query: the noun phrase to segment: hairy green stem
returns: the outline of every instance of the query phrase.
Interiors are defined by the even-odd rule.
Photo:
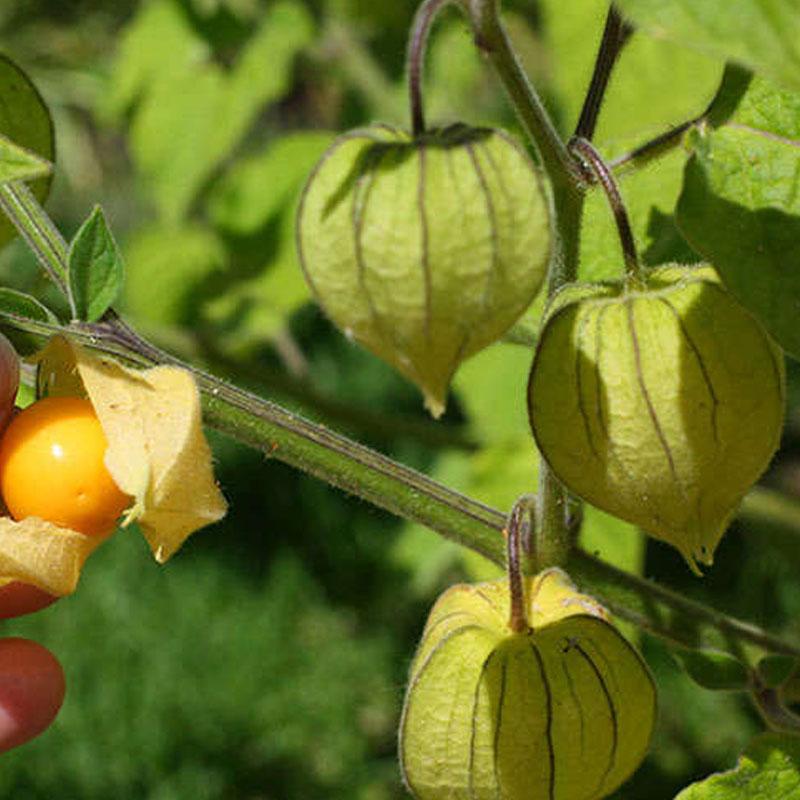
[[[279,406],[178,361],[139,339],[129,327],[113,316],[108,322],[64,326],[22,318],[7,312],[0,312],[4,324],[44,338],[61,332],[91,350],[112,355],[138,367],[167,362],[192,371],[201,389],[206,422],[212,427],[272,457],[303,470],[399,516],[417,522],[503,566],[507,555],[502,533],[507,516],[347,438],[289,412]],[[800,647],[646,580],[633,576],[575,548],[566,566],[582,590],[597,596],[614,614],[662,638],[686,647],[708,646],[731,650],[730,641],[743,641],[769,652],[800,656]]]
[[[496,0],[471,0],[470,5],[470,17],[477,45],[484,51],[501,80],[520,119],[539,152],[543,166],[554,186],[570,185],[578,192],[582,177],[537,93],[527,76],[512,45],[507,32],[500,19]]]
[[[44,213],[35,197],[28,187],[22,182],[0,184],[0,208],[16,226],[19,232],[55,284],[67,298],[73,318],[77,316],[75,307],[68,284],[68,245],[48,216]]]
[[[531,140],[537,149],[552,186],[555,249],[552,255],[548,280],[548,299],[564,284],[577,278],[579,239],[585,181],[576,162],[558,133],[538,94],[525,73],[500,18],[497,0],[469,0],[469,14],[476,42],[490,60]],[[534,538],[535,561],[538,568],[564,564],[568,558],[572,543],[565,516],[566,493],[544,462],[541,469]]]

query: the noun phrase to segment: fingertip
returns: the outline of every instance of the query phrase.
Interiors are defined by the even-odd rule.
[[[19,638],[0,639],[0,753],[18,746],[43,732],[54,721],[63,702],[66,688],[63,670],[56,658],[44,647],[35,642]]]

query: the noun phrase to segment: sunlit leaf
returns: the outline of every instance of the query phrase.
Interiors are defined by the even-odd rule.
[[[656,37],[668,39],[722,59],[735,61],[800,90],[800,5],[794,0],[772,0],[768,3],[757,0],[631,0],[620,0],[619,5],[641,28]]]
[[[332,134],[314,131],[287,134],[272,142],[263,153],[243,159],[232,166],[214,187],[209,197],[208,206],[211,217],[218,226],[237,234],[247,234],[255,231],[291,203],[313,167],[332,140]]]
[[[683,191],[676,211],[679,227],[693,247],[714,265],[728,288],[742,304],[755,313],[783,348],[796,357],[800,357],[800,327],[797,323],[797,310],[800,305],[800,199],[797,165],[800,142],[800,95],[776,88],[760,78],[754,81],[729,123],[717,128],[700,128],[689,138],[694,154],[686,167]]]
[[[635,35],[625,47],[614,70],[600,116],[595,142],[618,153],[620,144],[636,139],[643,141],[702,113],[713,96],[722,73],[722,62],[646,36]],[[609,4],[606,0],[571,0],[568,12],[560,0],[546,0],[542,3],[545,25],[545,35],[557,65],[553,77],[563,113],[562,130],[572,134],[586,93]]]
[[[800,796],[800,738],[774,734],[766,734],[754,740],[739,760],[737,767],[733,770],[712,776],[687,788],[678,795],[674,800],[779,800],[798,800]]]
[[[127,269],[123,297],[125,308],[138,319],[150,324],[163,326],[193,323],[203,311],[202,300],[204,286],[213,276],[220,273],[227,261],[227,255],[221,242],[211,229],[199,225],[171,226],[143,226],[127,243],[125,251]]]
[[[98,205],[78,231],[70,245],[68,260],[69,288],[79,320],[92,322],[98,320],[115,300],[122,286],[124,269],[121,255],[102,211]]]
[[[280,98],[289,88],[292,64],[298,52],[310,42],[313,29],[312,22],[304,6],[294,0],[284,0],[274,3],[230,70],[225,71],[215,62],[209,49],[175,0],[158,0],[145,6],[128,30],[117,66],[117,90],[108,105],[118,116],[131,105],[136,106],[131,128],[132,155],[145,177],[164,218],[172,222],[183,219],[196,195],[218,164],[239,143],[263,106]]]

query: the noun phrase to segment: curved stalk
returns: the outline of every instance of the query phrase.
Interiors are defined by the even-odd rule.
[[[423,85],[424,62],[429,35],[433,24],[441,11],[448,5],[452,4],[456,0],[425,0],[419,8],[413,21],[409,41],[407,57],[407,73],[412,129],[414,137],[422,135],[426,129],[423,95]]]
[[[625,272],[627,282],[634,285],[641,284],[643,280],[643,275],[629,218],[617,184],[610,169],[594,146],[587,139],[575,138],[570,142],[570,149],[577,153],[585,162],[603,189],[614,217],[619,236],[625,264]]]

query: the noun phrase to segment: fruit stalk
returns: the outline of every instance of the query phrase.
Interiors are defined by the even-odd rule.
[[[426,128],[423,97],[423,84],[424,61],[429,35],[433,24],[441,11],[448,5],[452,4],[456,0],[426,0],[420,5],[412,24],[407,56],[407,75],[413,137],[417,137],[425,132]]]

